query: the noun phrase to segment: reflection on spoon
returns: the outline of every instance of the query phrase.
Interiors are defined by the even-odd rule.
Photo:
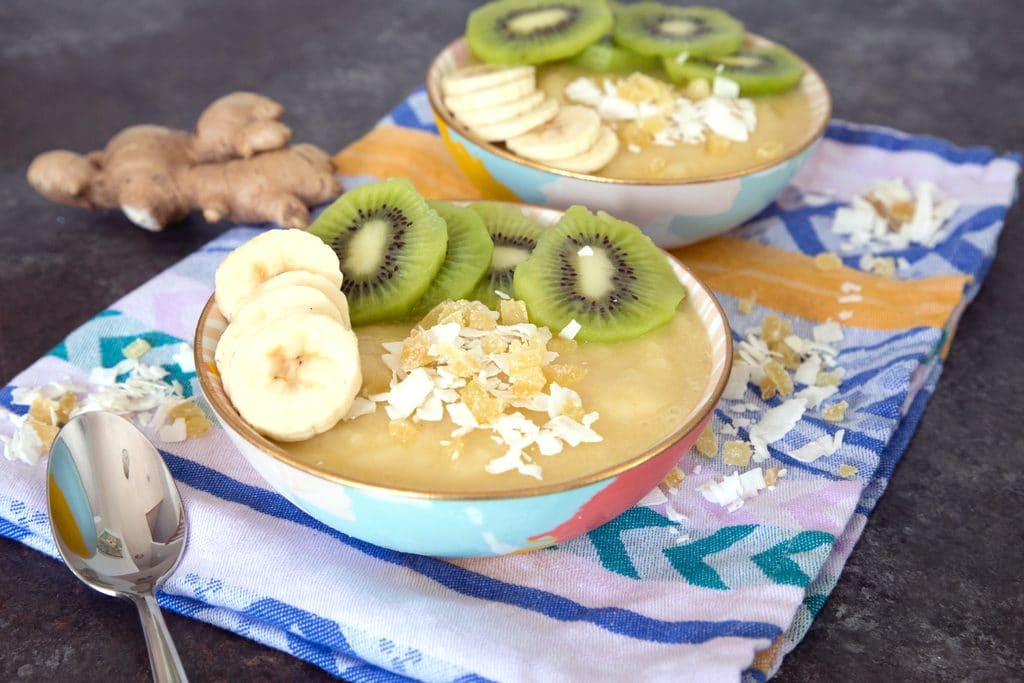
[[[138,429],[124,418],[105,412],[91,412],[74,417],[61,430],[52,446],[47,471],[49,514],[55,543],[66,564],[81,581],[104,594],[126,598],[136,604],[142,621],[155,681],[186,681],[184,671],[156,602],[155,590],[176,566],[185,544],[186,530],[184,510],[176,485],[158,451]]]

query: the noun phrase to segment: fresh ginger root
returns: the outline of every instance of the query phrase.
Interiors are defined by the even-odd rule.
[[[104,149],[83,156],[63,149],[40,154],[28,167],[28,182],[42,195],[54,202],[93,209],[119,208],[135,225],[158,232],[197,208],[208,221],[269,222],[300,229],[308,226],[308,208],[336,197],[341,189],[328,154],[310,144],[287,146],[292,132],[278,120],[284,108],[274,100],[252,93],[238,92],[222,97],[209,106],[200,117],[194,134],[158,126],[144,125],[130,127],[115,135]]]

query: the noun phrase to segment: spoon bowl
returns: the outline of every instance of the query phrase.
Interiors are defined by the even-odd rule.
[[[183,505],[174,480],[155,447],[131,422],[119,416],[101,411],[77,415],[60,430],[51,449],[47,470],[48,508],[54,541],[67,566],[85,584],[102,593],[131,600],[137,605],[144,627],[154,678],[159,681],[185,681],[183,669],[156,603],[155,590],[174,569],[180,558],[186,541],[186,522]]]

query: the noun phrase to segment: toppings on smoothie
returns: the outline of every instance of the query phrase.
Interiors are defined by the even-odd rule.
[[[579,393],[559,383],[582,379],[585,367],[555,362],[560,354],[547,348],[553,337],[549,329],[526,322],[526,306],[519,300],[502,301],[500,314],[477,302],[463,300],[442,302],[401,342],[385,342],[383,362],[392,372],[388,391],[370,395],[367,400],[382,404],[391,421],[393,435],[403,439],[421,422],[441,422],[446,415],[456,427],[442,446],[452,447],[453,459],[458,457],[459,440],[475,430],[487,430],[506,451],[486,464],[486,471],[495,475],[512,470],[541,480],[543,470],[536,457],[557,455],[566,447],[601,441],[601,437],[592,427],[599,413],[586,411]]]

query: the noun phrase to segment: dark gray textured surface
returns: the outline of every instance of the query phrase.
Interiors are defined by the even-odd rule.
[[[88,151],[125,126],[146,121],[189,128],[205,103],[231,89],[256,89],[285,103],[296,138],[335,150],[355,138],[419,82],[431,56],[460,31],[469,2],[403,2],[138,0],[57,1],[7,0],[0,4],[0,362],[0,380],[7,380],[100,309],[226,228],[193,219],[162,234],[146,234],[120,217],[57,207],[34,195],[22,179],[31,156],[53,146]],[[938,392],[833,595],[804,642],[786,661],[779,680],[1020,680],[1024,674],[1024,537],[1020,524],[1024,431],[1022,427],[1020,339],[1024,334],[1023,213],[1016,207],[1008,218],[998,258],[982,293],[965,316]],[[830,3],[738,0],[720,3],[757,31],[784,41],[815,64],[833,88],[836,116],[1005,149],[1024,150],[1021,39],[1024,11],[1017,0]],[[147,680],[148,665],[133,608],[83,588],[60,565],[10,541],[0,541],[0,680]],[[193,680],[325,680],[318,669],[205,624],[170,615],[166,618]]]

